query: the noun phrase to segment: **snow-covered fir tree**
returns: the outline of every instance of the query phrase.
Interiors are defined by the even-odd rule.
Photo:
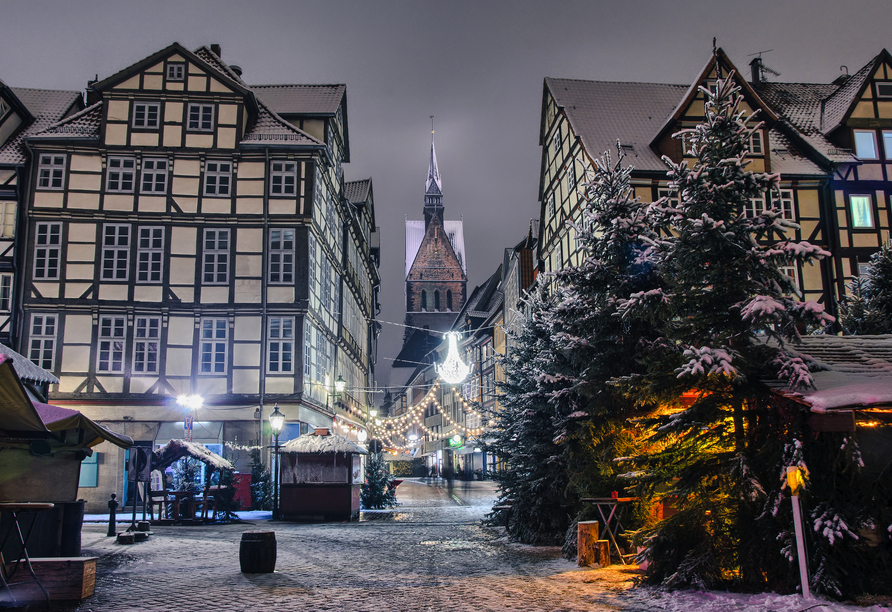
[[[625,317],[647,317],[661,329],[662,338],[651,344],[645,359],[649,374],[624,378],[627,392],[674,398],[654,421],[650,441],[657,449],[638,458],[645,475],[640,481],[641,492],[670,497],[679,510],[648,535],[649,580],[671,586],[714,587],[729,584],[761,585],[784,565],[774,539],[778,533],[759,521],[771,490],[777,487],[777,422],[768,405],[769,389],[765,380],[781,380],[793,390],[813,385],[806,361],[785,348],[806,324],[822,327],[833,322],[818,303],[796,299],[797,290],[779,267],[828,255],[814,245],[782,238],[794,226],[777,211],[754,211],[751,203],[777,187],[778,176],[747,171],[748,137],[761,126],[741,109],[742,97],[732,75],[717,80],[715,94],[703,88],[706,100],[704,123],[678,133],[687,158],[677,163],[667,159],[673,199],[665,198],[650,206],[654,226],[665,230],[649,247],[665,286],[635,293],[619,307]]]
[[[856,277],[848,284],[848,295],[841,300],[839,305],[840,323],[846,335],[868,335],[892,333],[892,244],[886,242],[880,250],[872,256],[865,275]]]
[[[393,507],[397,504],[394,487],[392,487],[393,477],[386,469],[386,465],[380,453],[372,453],[367,456],[365,468],[365,480],[361,485],[360,499],[362,507],[366,509],[381,509]]]

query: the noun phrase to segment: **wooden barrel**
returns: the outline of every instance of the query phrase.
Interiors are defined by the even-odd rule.
[[[275,535],[275,531],[249,531],[242,534],[239,553],[239,560],[242,573],[269,573],[274,572],[277,552]]]

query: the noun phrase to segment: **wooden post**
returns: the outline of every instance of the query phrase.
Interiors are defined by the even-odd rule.
[[[599,562],[599,549],[598,545],[599,535],[599,521],[581,521],[578,523],[577,536],[577,564],[581,567],[588,566]]]
[[[598,554],[598,562],[601,568],[607,567],[611,564],[610,557],[610,552],[609,548],[610,542],[609,540],[597,540]]]

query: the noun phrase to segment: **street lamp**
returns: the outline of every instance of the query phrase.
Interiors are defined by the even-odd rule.
[[[197,394],[187,395],[184,394],[177,397],[177,404],[182,407],[187,409],[188,411],[184,418],[184,437],[186,441],[192,442],[192,432],[194,416],[195,411],[199,409],[203,406],[203,397]]]
[[[346,383],[340,374],[335,382],[335,391],[338,396],[344,392]]]
[[[278,502],[279,486],[279,437],[284,425],[285,416],[280,412],[276,403],[274,407],[274,411],[269,415],[270,426],[275,438],[274,447],[274,459],[275,473],[274,484],[273,507],[273,520],[279,520],[279,514]]]

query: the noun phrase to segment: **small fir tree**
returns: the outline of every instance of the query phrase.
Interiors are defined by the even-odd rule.
[[[382,509],[396,506],[397,502],[394,487],[392,487],[393,477],[388,473],[385,462],[380,453],[370,453],[366,459],[365,474],[365,481],[361,486],[361,506],[366,509]]]
[[[840,300],[839,308],[841,325],[845,334],[854,335],[871,335],[892,333],[892,244],[886,243],[872,256],[865,275],[856,277],[848,284],[848,295]]]
[[[175,489],[181,491],[199,491],[201,488],[201,462],[194,457],[186,456],[174,463],[172,469]]]
[[[272,507],[272,485],[270,473],[261,460],[261,449],[257,447],[251,449],[251,459],[252,457],[251,472],[252,477],[250,486],[251,494],[251,510],[270,510]]]

